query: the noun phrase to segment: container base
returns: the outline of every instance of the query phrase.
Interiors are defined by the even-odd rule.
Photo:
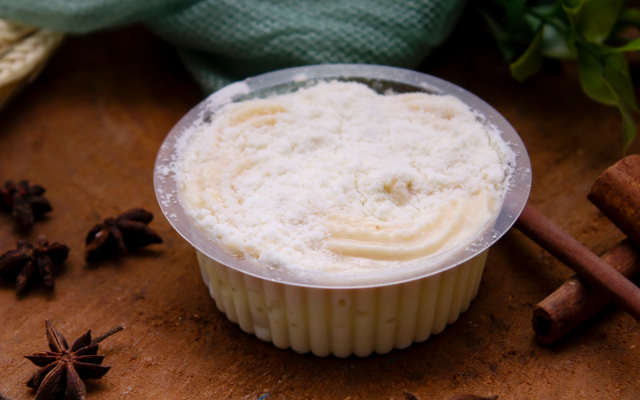
[[[319,289],[289,285],[260,279],[229,268],[196,251],[204,280],[219,310],[225,313],[230,321],[238,324],[242,330],[283,349],[290,348],[299,353],[311,353],[322,358],[330,354],[342,358],[354,354],[360,357],[366,357],[373,353],[384,354],[395,348],[404,350],[414,342],[424,342],[432,334],[437,334],[456,321],[461,313],[467,310],[472,299],[476,297],[486,260],[488,249],[466,262],[438,274],[410,282],[375,288],[355,289]]]

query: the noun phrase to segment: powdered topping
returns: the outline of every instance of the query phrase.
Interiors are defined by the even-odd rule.
[[[210,123],[194,124],[179,140],[177,147],[176,177],[181,201],[196,224],[232,254],[256,259],[268,266],[345,273],[394,267],[445,252],[479,234],[499,211],[506,190],[515,156],[498,132],[455,97],[420,93],[381,95],[360,83],[324,82],[290,94],[229,104],[216,111]]]

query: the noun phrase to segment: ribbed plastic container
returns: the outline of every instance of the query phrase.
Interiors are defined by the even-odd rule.
[[[320,357],[332,354],[338,357],[346,357],[353,354],[364,358],[374,352],[384,354],[395,348],[403,349],[415,342],[424,342],[430,335],[442,332],[448,324],[455,322],[461,313],[468,309],[471,301],[477,294],[487,255],[486,249],[476,257],[444,272],[420,279],[396,285],[359,289],[328,289],[301,287],[260,279],[240,272],[225,266],[197,251],[203,278],[218,309],[226,314],[229,320],[239,325],[243,331],[254,334],[261,340],[272,342],[279,348],[290,348],[301,353],[311,352]]]
[[[450,83],[428,75],[396,68],[366,65],[319,65],[278,71],[232,84],[213,94],[188,113],[173,129],[164,141],[157,158],[154,181],[160,206],[172,225],[196,250],[203,278],[218,309],[243,330],[280,348],[290,348],[300,353],[311,352],[318,356],[346,357],[354,354],[363,358],[374,352],[384,354],[395,348],[402,349],[441,332],[465,311],[477,294],[489,248],[511,227],[521,212],[529,195],[531,180],[530,162],[522,141],[508,122],[490,106],[472,94]],[[176,139],[196,120],[215,118],[216,109],[227,103],[291,92],[319,81],[336,80],[363,82],[382,94],[390,89],[397,93],[422,92],[454,95],[485,116],[485,123],[491,123],[501,129],[503,138],[517,154],[516,165],[510,178],[511,188],[507,193],[499,214],[475,237],[445,253],[395,269],[354,275],[341,275],[319,272],[300,273],[266,268],[256,262],[231,256],[194,224],[181,205],[172,172]]]

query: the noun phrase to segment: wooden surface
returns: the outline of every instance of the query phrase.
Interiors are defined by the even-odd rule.
[[[40,287],[17,299],[11,284],[0,283],[0,391],[12,399],[31,399],[34,393],[23,384],[37,368],[21,356],[46,349],[44,319],[49,318],[71,341],[89,328],[98,334],[120,323],[127,329],[102,343],[100,352],[113,368],[101,381],[87,381],[89,399],[402,399],[405,388],[423,399],[445,399],[458,393],[497,394],[503,399],[640,399],[640,325],[616,307],[611,305],[556,345],[546,348],[535,343],[530,321],[533,307],[573,273],[515,230],[510,232],[492,249],[478,296],[467,312],[441,334],[405,350],[358,359],[319,358],[278,349],[243,332],[216,309],[200,276],[194,252],[159,213],[152,186],[153,161],[163,138],[176,121],[200,100],[200,92],[180,65],[173,50],[140,28],[128,29],[68,39],[42,76],[0,115],[0,179],[27,179],[46,186],[54,210],[26,236],[14,230],[14,223],[7,213],[0,214],[0,251],[10,250],[19,238],[34,239],[41,234],[71,246],[70,258],[56,277],[57,288],[51,293]],[[573,66],[546,65],[542,75],[522,85],[514,83],[490,40],[483,34],[457,35],[441,49],[433,53],[422,69],[474,92],[498,109],[520,133],[532,158],[534,182],[530,203],[599,255],[624,236],[586,200],[586,193],[599,174],[621,157],[621,122],[616,109],[594,104],[581,93]],[[152,225],[166,241],[123,259],[88,266],[82,259],[84,235],[94,223],[132,207],[145,207],[157,215]],[[639,140],[629,152],[638,153]]]

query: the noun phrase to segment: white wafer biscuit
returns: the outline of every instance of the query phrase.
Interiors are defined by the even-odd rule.
[[[0,107],[4,106],[6,102],[26,85],[37,77],[51,55],[61,42],[65,34],[37,28],[10,21],[0,19]]]
[[[44,30],[39,30],[16,44],[0,58],[0,86],[25,78],[32,72],[38,70],[39,66],[46,61],[53,51],[60,43],[64,35],[59,32]]]
[[[4,50],[4,47],[12,44],[22,39],[26,36],[38,30],[38,28],[18,23],[12,21],[4,20],[0,19],[0,51]]]

